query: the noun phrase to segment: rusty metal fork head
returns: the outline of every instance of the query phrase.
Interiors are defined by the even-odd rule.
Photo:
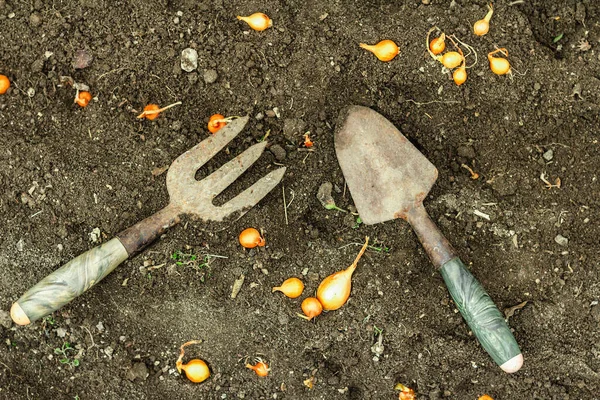
[[[198,182],[195,178],[196,171],[212,158],[243,130],[250,117],[246,116],[233,120],[215,134],[200,143],[177,158],[170,167],[166,178],[167,186],[170,197],[170,205],[175,207],[183,214],[192,214],[206,221],[222,222],[226,217],[233,215],[241,216],[255,205],[279,183],[285,172],[285,166],[273,171],[263,177],[241,193],[226,203],[220,206],[214,206],[213,199],[232,183],[258,159],[266,147],[266,142],[255,144],[222,166],[210,175]]]

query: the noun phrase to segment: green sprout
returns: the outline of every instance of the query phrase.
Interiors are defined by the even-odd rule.
[[[69,342],[64,342],[61,348],[54,348],[54,353],[61,356],[59,360],[60,363],[69,365],[73,368],[80,365],[79,359],[72,357],[67,353],[70,351],[76,351],[71,346]]]
[[[201,283],[205,281],[205,277],[210,277],[210,272],[207,271],[209,267],[212,260],[216,258],[228,258],[220,255],[210,254],[198,255],[190,253],[185,253],[181,251],[177,250],[171,255],[171,259],[174,260],[176,265],[181,266],[186,266],[191,268],[197,271],[203,272],[200,278]]]

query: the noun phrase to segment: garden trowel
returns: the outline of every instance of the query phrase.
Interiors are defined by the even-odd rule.
[[[422,203],[438,176],[437,169],[402,134],[395,126],[379,113],[363,106],[350,106],[340,113],[335,135],[335,148],[342,171],[362,221],[366,224],[374,224],[394,219],[401,218],[410,223],[428,255],[441,274],[457,307],[480,343],[502,370],[509,373],[517,372],[523,364],[523,357],[518,345],[502,315],[482,286],[465,267],[448,241],[428,215]]]

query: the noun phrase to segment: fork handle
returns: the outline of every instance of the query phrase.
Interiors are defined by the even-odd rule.
[[[109,241],[85,252],[67,263],[47,276],[31,288],[12,305],[11,316],[15,324],[26,325],[43,317],[57,310],[87,290],[106,276],[120,264],[129,257],[125,248],[118,238],[114,238]]]
[[[170,205],[118,234],[115,238],[80,255],[47,276],[26,292],[11,308],[11,316],[14,322],[20,325],[26,325],[47,315],[57,310],[83,293],[101,280],[131,255],[138,252],[162,234],[170,227],[176,224],[180,221],[178,209]]]

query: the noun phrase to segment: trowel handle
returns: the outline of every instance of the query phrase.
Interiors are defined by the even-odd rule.
[[[444,264],[439,270],[457,307],[482,346],[494,360],[505,372],[512,373],[520,369],[523,362],[521,351],[509,327],[505,321],[501,313],[483,287],[466,268],[459,258],[454,258]]]
[[[26,292],[11,308],[11,317],[18,325],[26,325],[57,310],[77,297],[101,280],[126,259],[129,257],[125,248],[118,238],[114,238],[109,241],[86,252],[73,259],[47,276]]]
[[[462,262],[456,255],[455,251],[436,225],[429,216],[423,206],[420,204],[410,210],[406,216],[434,265],[438,267],[453,299],[462,315],[483,347],[499,366],[506,372],[511,373],[519,370],[523,362],[522,354],[516,341],[502,315],[483,287],[466,268]]]

